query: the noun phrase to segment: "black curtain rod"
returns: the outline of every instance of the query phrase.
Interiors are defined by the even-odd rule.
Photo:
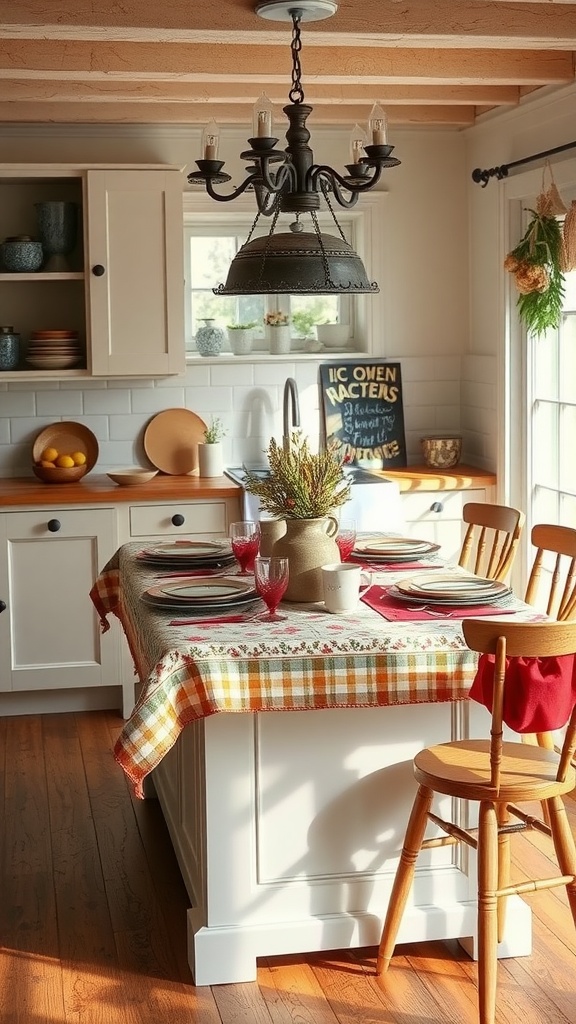
[[[576,141],[560,146],[556,147],[513,162],[488,169],[484,169],[476,168],[472,173],[472,178],[475,183],[481,184],[484,189],[487,185],[491,177],[495,177],[498,181],[508,176],[509,169],[516,167],[572,149],[576,147]]]

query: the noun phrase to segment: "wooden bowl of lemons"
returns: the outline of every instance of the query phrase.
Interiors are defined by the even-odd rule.
[[[67,483],[76,482],[82,478],[88,470],[86,455],[83,451],[78,451],[68,454],[59,452],[56,448],[48,447],[41,454],[40,460],[33,464],[33,473],[41,480],[46,483]]]

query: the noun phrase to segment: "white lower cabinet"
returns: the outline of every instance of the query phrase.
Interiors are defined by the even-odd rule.
[[[0,597],[7,605],[0,618],[0,691],[15,692],[113,686],[118,684],[120,657],[120,632],[114,630],[102,637],[97,614],[88,595],[98,571],[112,555],[117,546],[116,512],[113,508],[66,509],[53,507],[0,514]]]
[[[440,544],[442,557],[451,560],[458,559],[465,531],[462,516],[463,506],[469,502],[484,502],[493,500],[491,488],[476,489],[436,491],[427,491],[403,493],[401,497],[404,516],[408,534],[412,537],[431,541]]]

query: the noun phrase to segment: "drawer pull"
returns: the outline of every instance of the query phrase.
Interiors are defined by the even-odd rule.
[[[175,514],[171,520],[173,525],[178,527],[184,525],[185,521],[185,517],[180,514]]]
[[[6,608],[6,603],[2,600],[0,600],[0,613],[3,612]]]
[[[435,502],[430,506],[430,511],[434,513],[439,513],[443,512],[444,508],[443,504],[440,502]]]
[[[61,528],[61,522],[57,519],[52,519],[48,521],[47,527],[49,532],[55,533],[59,532]]]
[[[92,272],[94,276],[100,277],[104,275],[105,274],[105,270],[104,266],[97,264],[92,268]]]

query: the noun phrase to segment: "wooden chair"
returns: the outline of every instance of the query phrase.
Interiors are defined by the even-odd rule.
[[[525,520],[524,513],[513,507],[495,504],[470,502],[463,506],[463,521],[468,524],[464,539],[458,564],[481,576],[501,582],[506,578],[512,566]]]
[[[560,755],[536,746],[502,741],[502,713],[506,656],[540,657],[576,653],[576,623],[514,623],[469,619],[463,623],[464,636],[471,650],[495,654],[491,735],[490,741],[466,740],[446,743],[422,750],[414,759],[414,773],[419,786],[413,806],[383,928],[376,967],[378,975],[388,970],[400,922],[412,883],[417,855],[424,847],[465,842],[478,852],[478,987],[480,1024],[493,1024],[495,1015],[497,966],[497,944],[504,932],[506,897],[565,884],[576,928],[576,847],[562,799],[576,785],[576,770],[570,763],[576,749],[576,706],[572,714]],[[560,872],[557,877],[510,883],[510,834],[529,827],[552,837]],[[465,829],[439,818],[430,809],[435,792],[479,803],[479,828]],[[548,810],[550,825],[525,813],[516,804],[525,800],[542,802]],[[442,838],[423,840],[428,820],[446,833]],[[510,824],[510,815],[518,820]]]
[[[576,529],[565,526],[540,524],[533,527],[531,535],[532,545],[537,549],[530,574],[525,595],[525,601],[530,604],[537,605],[550,616],[560,621],[576,618]],[[549,578],[548,589],[543,598],[545,578],[547,574]]]

